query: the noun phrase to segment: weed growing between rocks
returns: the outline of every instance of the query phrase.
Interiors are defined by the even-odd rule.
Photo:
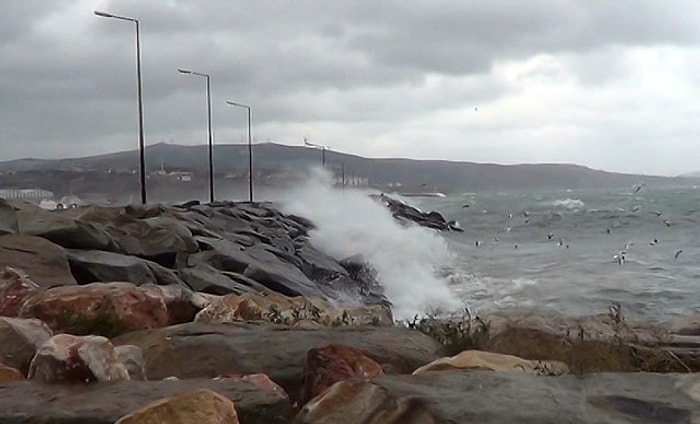
[[[554,360],[566,363],[573,374],[580,375],[595,372],[700,372],[700,361],[694,353],[685,353],[681,350],[674,351],[673,338],[661,329],[646,329],[643,337],[627,320],[620,304],[612,303],[606,315],[587,323],[573,321],[559,332],[550,328],[544,328],[511,322],[496,331],[491,322],[472,315],[467,308],[459,316],[441,317],[431,314],[421,317],[417,316],[410,322],[398,323],[426,334],[440,344],[445,355],[453,356],[465,350],[473,349],[513,355],[532,360]]]
[[[417,330],[429,336],[438,342],[443,347],[445,355],[452,356],[469,349],[484,350],[489,339],[489,323],[483,320],[477,316],[473,318],[469,309],[465,308],[461,316],[455,316],[447,318],[440,318],[433,314],[429,314],[421,318],[417,314],[411,322],[402,323],[412,329]]]

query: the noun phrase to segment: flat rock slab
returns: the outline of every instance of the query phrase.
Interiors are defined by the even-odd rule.
[[[212,378],[220,375],[264,373],[281,386],[294,398],[300,387],[303,367],[309,349],[322,347],[332,343],[355,347],[380,364],[388,372],[410,373],[417,368],[438,358],[437,354],[438,346],[435,341],[420,332],[396,327],[351,327],[304,329],[298,327],[269,324],[239,323],[216,324],[188,323],[179,325],[129,333],[112,339],[114,345],[131,344],[142,348],[146,362],[146,371],[148,379],[159,379],[171,376],[182,378]]]
[[[606,373],[577,376],[541,377],[509,372],[467,371],[438,371],[412,376],[399,375],[378,377],[368,380],[354,380],[339,383],[325,395],[326,400],[315,404],[315,410],[302,412],[295,423],[302,424],[355,424],[381,422],[388,424],[447,423],[547,424],[572,423],[592,423],[691,424],[700,419],[700,377],[692,374]],[[372,421],[371,417],[398,417],[402,419]],[[412,420],[419,416],[427,420]]]
[[[249,381],[195,379],[174,381],[127,381],[109,384],[77,385],[42,385],[26,382],[0,384],[0,424],[66,424],[70,423],[91,424],[113,424],[121,417],[139,409],[156,400],[183,392],[201,388],[208,388],[232,400],[235,404],[241,423],[252,424],[279,424],[291,422],[292,412],[289,400],[282,394],[269,390],[264,390]]]

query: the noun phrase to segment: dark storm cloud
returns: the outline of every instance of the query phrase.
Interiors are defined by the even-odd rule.
[[[226,98],[254,104],[257,138],[298,142],[303,131],[334,139],[338,149],[385,156],[427,155],[413,141],[428,133],[434,141],[433,153],[449,152],[452,158],[470,160],[479,147],[458,142],[461,138],[485,133],[494,155],[486,160],[499,161],[497,145],[504,137],[522,142],[534,127],[549,125],[542,117],[549,101],[559,109],[573,108],[557,117],[566,128],[587,128],[611,115],[604,105],[631,94],[622,86],[641,68],[634,49],[643,49],[642,56],[658,48],[672,47],[675,56],[687,58],[687,66],[694,64],[693,48],[699,40],[698,7],[695,2],[576,0],[507,0],[474,2],[405,0],[378,1],[236,1],[210,0],[188,1],[86,0],[74,1],[2,0],[0,19],[0,139],[5,147],[2,157],[72,155],[133,148],[136,128],[133,24],[93,16],[93,9],[140,18],[142,33],[144,93],[148,144],[171,139],[177,142],[197,142],[203,130],[204,80],[176,73],[179,66],[211,74],[217,140],[237,141],[241,112],[224,105]],[[573,83],[601,91],[585,105],[562,103]],[[700,84],[696,76],[688,74],[667,82],[679,90]],[[534,83],[553,91],[545,96],[527,91]],[[479,104],[485,108],[481,115],[463,114]],[[556,149],[541,147],[542,160],[554,160],[545,155]],[[424,119],[437,127],[421,129]],[[376,142],[350,142],[359,137]],[[671,69],[664,78],[677,78]],[[649,90],[648,96],[657,96],[659,91]],[[510,153],[502,160],[515,161]],[[628,99],[634,104],[644,96]]]

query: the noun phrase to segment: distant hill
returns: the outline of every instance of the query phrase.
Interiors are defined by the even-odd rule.
[[[370,185],[381,188],[400,183],[400,191],[417,192],[421,191],[464,192],[494,190],[528,190],[568,188],[629,187],[643,182],[649,185],[670,185],[688,181],[683,179],[606,172],[572,164],[533,164],[505,165],[439,160],[419,160],[392,158],[373,159],[326,150],[326,165],[340,173],[341,163],[345,168],[347,175],[356,175],[369,178]],[[89,157],[50,160],[42,159],[23,159],[0,162],[0,171],[35,171],[58,170],[62,171],[101,170],[135,170],[138,163],[138,151],[134,150]],[[321,150],[304,147],[266,143],[253,146],[254,168],[259,170],[300,172],[306,168],[321,163]],[[149,145],[146,152],[148,170],[157,170],[162,166],[169,170],[190,170],[202,173],[208,169],[207,146],[186,146],[167,144]],[[215,168],[218,173],[247,169],[248,157],[247,145],[215,145]]]

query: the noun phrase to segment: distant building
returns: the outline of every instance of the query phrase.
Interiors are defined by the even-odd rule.
[[[42,199],[49,198],[53,198],[54,194],[52,191],[35,188],[36,189],[0,189],[0,197],[8,199],[23,199],[29,201],[39,203]]]

